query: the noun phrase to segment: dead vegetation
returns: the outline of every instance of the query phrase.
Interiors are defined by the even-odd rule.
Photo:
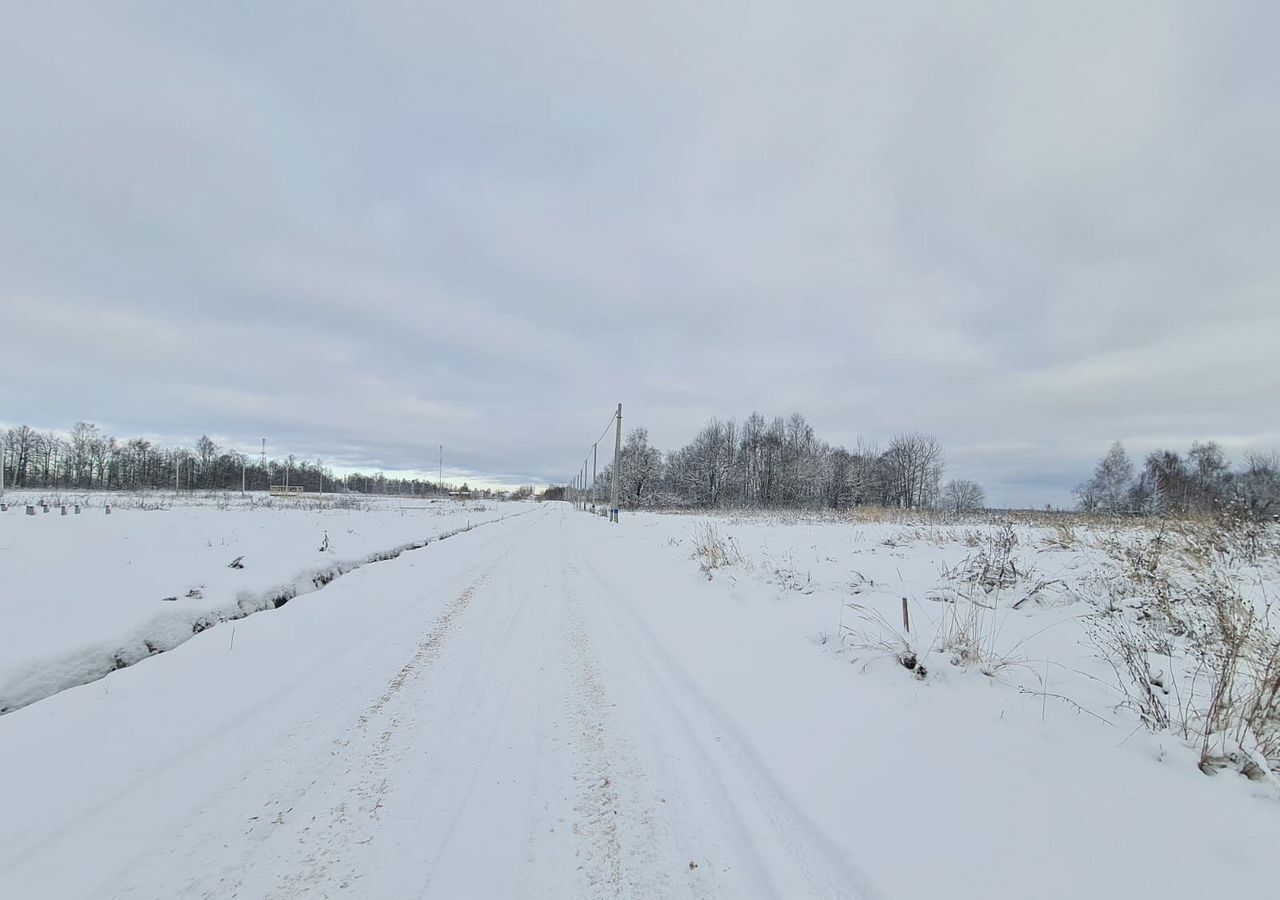
[[[743,556],[736,542],[730,537],[723,536],[713,522],[703,521],[694,526],[692,558],[697,560],[703,573],[710,581],[715,571],[730,565],[743,562]]]
[[[1098,542],[1108,561],[1099,611],[1089,630],[1097,649],[1113,670],[1127,706],[1135,710],[1144,726],[1154,731],[1171,730],[1199,749],[1199,765],[1207,773],[1229,768],[1252,778],[1274,777],[1280,767],[1280,638],[1273,601],[1266,595],[1262,567],[1274,577],[1280,556],[1274,528],[1246,520],[1221,517],[1163,522],[1140,535],[1111,533]]]

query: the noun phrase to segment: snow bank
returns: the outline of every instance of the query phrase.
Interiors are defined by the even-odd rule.
[[[173,504],[163,497],[102,495],[54,497],[51,512],[25,516],[25,503],[38,503],[42,496],[8,493],[9,511],[0,515],[0,563],[7,574],[0,607],[0,713],[8,712],[173,648],[213,625],[279,606],[369,562],[386,560],[465,530],[528,510],[526,505],[506,503],[460,504],[448,501],[378,500],[343,509],[339,500],[244,503],[233,497]],[[83,503],[82,515],[60,515],[59,503]],[[110,516],[104,511],[107,502],[115,502]],[[240,557],[242,569],[229,566]]]

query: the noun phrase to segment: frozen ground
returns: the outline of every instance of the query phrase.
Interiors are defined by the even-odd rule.
[[[261,495],[216,494],[175,499],[166,495],[7,492],[10,509],[0,515],[0,564],[5,576],[0,599],[0,712],[9,711],[174,647],[213,623],[272,608],[368,561],[529,508],[528,504],[482,503],[330,495],[313,499],[274,499]],[[49,501],[50,511],[27,517],[24,506]],[[229,567],[239,557],[241,568]]]
[[[1198,751],[1176,733],[1144,731],[1087,634],[1098,602],[1123,602],[1099,542],[1020,525],[1007,555],[1019,568],[1012,580],[988,569],[1002,532],[996,525],[945,530],[890,524],[725,518],[711,520],[725,556],[709,559],[705,518],[628,514],[618,527],[556,503],[358,571],[270,613],[206,630],[172,651],[0,717],[0,897],[464,897],[1089,898],[1271,897],[1280,811],[1273,785],[1228,771],[1210,778],[1196,769]],[[1274,569],[1263,563],[1234,572],[1260,610],[1276,585]],[[976,607],[979,647],[970,661],[951,639]],[[929,670],[922,680],[898,662],[905,644]],[[914,617],[909,637],[899,629],[903,595]]]

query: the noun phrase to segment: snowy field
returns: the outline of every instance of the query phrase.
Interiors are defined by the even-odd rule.
[[[0,897],[494,897],[953,898],[1264,898],[1276,892],[1280,797],[1268,758],[1265,671],[1253,668],[1275,626],[1269,603],[1280,588],[1276,530],[1037,521],[930,523],[903,519],[625,514],[620,526],[558,504],[492,504],[481,516],[520,515],[343,576],[282,608],[201,631],[170,651],[0,716]],[[465,526],[465,510],[345,511],[220,510],[215,507],[69,519],[3,520],[6,565],[53,570],[19,576],[25,596],[4,595],[5,669],[20,680],[9,623],[28,623],[27,665],[140,631],[167,596],[203,586],[201,603],[236,603],[238,590],[259,598],[329,564],[317,548],[327,530],[337,558],[359,560],[384,547]],[[1243,638],[1228,711],[1213,705],[1214,631],[1228,618]],[[119,617],[84,612],[97,595],[139,612]],[[84,541],[14,537],[62,527],[86,529]],[[39,593],[80,624],[28,612]],[[1261,697],[1264,708],[1250,719],[1245,700]],[[121,557],[124,542],[151,550]],[[270,571],[273,554],[292,563]]]
[[[529,508],[527,504],[327,495],[300,499],[234,494],[195,495],[9,492],[5,496],[9,511],[0,514],[0,563],[5,574],[0,610],[0,712],[9,711],[176,646],[210,625],[277,606],[371,560]],[[28,504],[36,506],[36,516],[24,513]]]

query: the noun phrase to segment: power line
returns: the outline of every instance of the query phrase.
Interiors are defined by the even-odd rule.
[[[596,482],[598,475],[598,445],[607,435],[612,427],[615,431],[615,448],[611,482],[609,520],[615,523],[619,521],[619,508],[618,492],[621,449],[621,436],[622,404],[619,403],[616,410],[601,433],[592,443],[582,463],[566,484],[567,499],[578,508],[588,511],[594,512],[596,503]],[[590,471],[590,481],[586,480]]]

